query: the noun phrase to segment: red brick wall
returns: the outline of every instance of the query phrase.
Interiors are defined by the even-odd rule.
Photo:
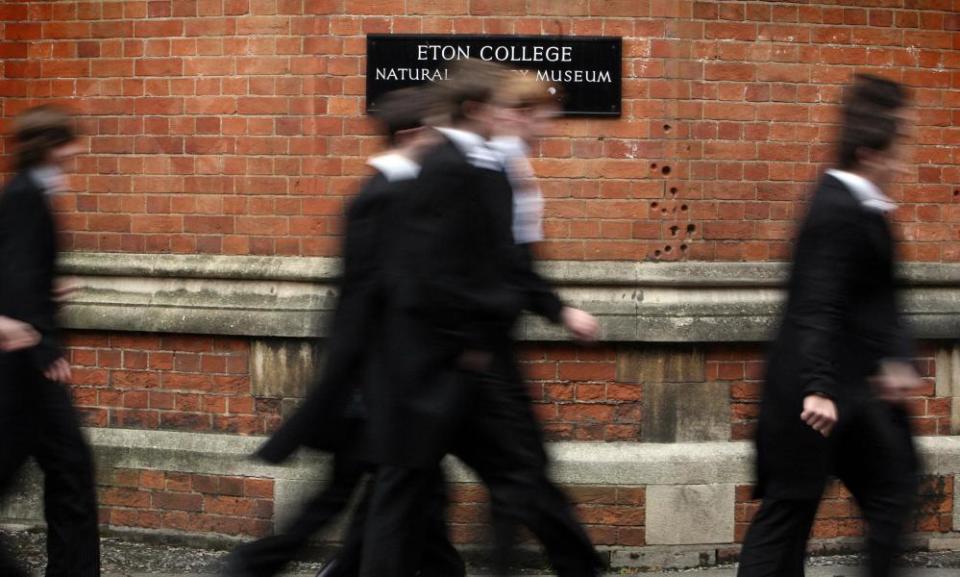
[[[764,366],[762,347],[752,345],[744,347],[718,347],[711,351],[707,360],[707,381],[729,383],[731,399],[731,440],[741,440],[752,439],[762,391]],[[936,381],[937,371],[932,344],[920,348],[914,361],[920,372],[924,384],[907,403],[914,433],[918,435],[951,435],[950,415],[952,398],[936,396]]]
[[[828,484],[819,507],[812,533],[813,538],[819,540],[829,540],[864,536],[865,527],[858,508],[849,491],[838,480]],[[916,508],[908,530],[918,533],[950,533],[953,523],[952,517],[954,484],[952,476],[926,476],[921,479],[916,495]],[[742,544],[750,522],[759,510],[760,502],[752,500],[752,486],[738,486],[736,494],[737,502],[735,513],[735,541]]]
[[[114,527],[234,535],[261,536],[271,532],[274,507],[274,480],[250,477],[212,476],[144,469],[117,469],[112,470],[106,480],[101,481],[99,499],[101,523]]]
[[[199,475],[143,469],[115,469],[100,484],[101,521],[113,527],[233,535],[261,536],[270,532],[274,506],[274,484],[272,480],[249,477]],[[637,547],[645,545],[645,487],[576,486],[566,490],[594,543],[601,546]],[[477,544],[487,540],[488,497],[483,486],[470,483],[451,484],[449,518],[452,541],[461,544]],[[813,530],[813,538],[822,543],[864,535],[864,525],[850,493],[839,482],[832,482],[825,492]],[[910,529],[917,533],[943,533],[952,530],[953,477],[928,476],[923,478],[917,494],[917,506]],[[751,498],[752,486],[737,486],[735,515],[736,543],[742,542],[749,524],[760,505]]]
[[[280,420],[280,401],[276,399],[259,399],[252,396],[249,373],[249,340],[203,336],[166,336],[123,333],[109,334],[88,332],[70,334],[69,341],[75,401],[90,426],[163,429],[252,434],[263,434],[275,428]]]
[[[960,0],[813,0],[809,2],[653,0],[378,0],[106,0],[87,2],[0,2],[0,37],[2,117],[41,102],[65,101],[80,112],[89,152],[78,161],[73,193],[61,199],[67,248],[83,250],[245,254],[330,255],[337,252],[338,214],[364,172],[364,158],[379,146],[363,114],[365,33],[470,33],[623,35],[624,115],[618,120],[565,119],[537,150],[536,170],[549,197],[547,257],[573,259],[780,260],[810,181],[828,157],[840,87],[856,70],[879,72],[914,86],[920,114],[914,169],[893,194],[904,203],[899,213],[908,259],[960,261],[957,239],[960,220],[960,110]]]
[[[165,336],[128,333],[73,332],[68,338],[75,400],[90,426],[219,432],[262,435],[274,430],[281,421],[281,399],[254,397],[249,375],[249,341],[243,338],[199,336]],[[571,344],[526,344],[521,353],[522,366],[530,384],[531,397],[550,440],[638,441],[642,433],[643,383],[619,383],[616,376],[617,356],[628,352],[628,347],[601,346],[586,348]],[[729,386],[731,406],[731,440],[750,439],[759,405],[763,365],[760,345],[715,345],[706,348],[704,380]],[[923,435],[950,435],[950,399],[935,396],[935,366],[932,347],[925,347],[916,360],[923,371],[925,385],[909,403],[916,433]]]

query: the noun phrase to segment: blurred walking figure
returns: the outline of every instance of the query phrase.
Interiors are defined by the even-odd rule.
[[[228,556],[226,574],[231,577],[267,577],[277,574],[307,545],[309,538],[343,514],[365,477],[375,469],[364,455],[362,441],[367,424],[368,378],[377,350],[373,345],[381,322],[385,287],[382,275],[384,244],[391,241],[391,227],[386,217],[391,203],[406,193],[416,180],[422,151],[436,141],[422,124],[425,116],[431,113],[433,99],[428,89],[408,88],[384,96],[376,117],[388,142],[388,150],[367,162],[376,171],[351,202],[346,213],[343,249],[343,267],[338,294],[338,300],[327,342],[326,364],[316,385],[312,388],[305,403],[257,452],[258,457],[272,463],[281,463],[302,445],[334,454],[332,481],[307,503],[281,532],[238,547]],[[465,573],[463,562],[447,538],[443,476],[435,469],[435,498],[430,500],[429,533],[422,558],[414,563],[424,577],[462,577]],[[356,514],[339,555],[318,573],[323,577],[352,577],[359,569],[366,504],[365,498]]]
[[[27,331],[26,341],[32,344],[11,352],[0,353],[0,436],[6,443],[0,454],[0,491],[6,492],[23,464],[32,456],[44,474],[44,512],[47,525],[47,577],[87,577],[100,575],[98,517],[91,450],[81,434],[78,416],[66,385],[70,379],[70,369],[61,347],[57,315],[59,290],[54,287],[57,256],[56,228],[49,197],[65,189],[64,165],[79,152],[70,118],[60,109],[43,106],[26,111],[14,121],[16,174],[0,192],[0,314],[19,323],[15,328],[22,333],[26,324],[33,329],[38,340]],[[7,576],[27,576],[8,555],[0,551],[0,574]],[[13,340],[24,346],[23,337]]]
[[[588,314],[565,308],[520,252],[514,237],[515,210],[513,186],[505,168],[502,154],[488,143],[505,112],[500,92],[509,72],[493,63],[462,61],[450,79],[438,85],[449,111],[449,125],[437,129],[442,138],[425,156],[415,188],[397,204],[391,221],[397,232],[388,271],[390,293],[382,333],[376,346],[385,351],[371,404],[371,438],[379,468],[369,511],[361,575],[365,577],[413,576],[411,560],[423,549],[424,505],[434,486],[434,470],[444,455],[451,452],[476,471],[490,492],[501,575],[508,571],[503,562],[512,542],[512,526],[520,524],[529,528],[544,545],[553,567],[561,577],[594,576],[600,561],[562,494],[545,476],[546,458],[541,435],[515,358],[512,331],[523,309],[539,313],[555,321],[578,318],[577,331],[582,338],[595,337],[596,321]],[[539,227],[539,215],[525,221]]]
[[[846,91],[836,168],[827,171],[818,184],[796,243],[786,308],[778,336],[770,353],[757,435],[758,496],[764,500],[748,532],[741,556],[739,576],[803,576],[806,544],[824,486],[831,474],[837,476],[853,494],[866,520],[870,577],[883,577],[893,574],[892,562],[899,549],[902,531],[910,514],[918,466],[904,404],[905,398],[920,380],[911,363],[911,340],[900,318],[894,271],[895,250],[889,217],[897,205],[882,192],[904,167],[904,141],[913,127],[903,86],[875,76],[859,75]]]

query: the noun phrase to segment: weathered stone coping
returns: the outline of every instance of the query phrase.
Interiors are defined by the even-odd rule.
[[[86,276],[238,280],[256,280],[325,283],[334,282],[340,271],[340,259],[323,257],[235,256],[72,252],[63,257],[61,267],[65,273]],[[785,283],[789,266],[782,262],[639,262],[617,261],[543,261],[541,267],[545,274],[562,286],[709,286],[779,287]],[[904,263],[900,268],[905,283],[912,286],[960,286],[960,263]]]
[[[273,257],[72,253],[65,256],[62,266],[65,273],[80,276],[85,287],[65,309],[64,322],[68,328],[85,329],[296,338],[326,336],[327,319],[336,301],[335,284],[339,269],[338,259]],[[544,263],[543,270],[554,282],[565,299],[596,314],[601,319],[604,342],[756,342],[768,339],[775,327],[787,272],[784,263],[655,263],[561,261]],[[906,316],[920,338],[953,339],[960,333],[960,265],[913,263],[903,266]],[[529,317],[518,327],[519,338],[536,342],[566,339],[561,330]]]
[[[562,485],[618,486],[726,484],[745,484],[753,481],[753,448],[750,442],[652,443],[557,442],[547,444],[553,460],[552,477]],[[217,475],[253,476],[291,480],[325,479],[327,458],[319,454],[303,452],[283,466],[267,465],[247,458],[266,438],[257,436],[130,429],[88,428],[87,432],[101,464],[113,467],[153,469]],[[925,474],[960,474],[960,436],[918,437],[918,443],[924,456]],[[476,478],[453,458],[448,461],[451,482],[475,482]]]

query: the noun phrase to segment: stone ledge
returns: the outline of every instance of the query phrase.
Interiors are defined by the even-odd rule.
[[[70,252],[62,256],[61,269],[65,274],[153,278],[295,281],[300,282],[326,283],[336,280],[340,271],[340,259],[329,257],[302,257],[109,253]],[[689,262],[571,261],[543,261],[540,267],[544,274],[561,285],[674,286],[782,286],[787,279],[788,269],[785,262]],[[940,286],[956,286],[960,281],[960,263],[902,263],[899,274],[907,285]]]
[[[603,486],[747,484],[752,482],[752,446],[749,442],[645,443],[557,442],[548,445],[554,463],[552,475],[559,484]],[[246,458],[264,441],[264,437],[148,430],[88,428],[87,433],[100,461],[113,467],[155,469],[219,475],[257,476],[293,480],[315,480],[325,478],[326,457],[302,453],[284,466],[264,465]],[[917,438],[926,466],[924,473],[940,475],[960,474],[960,436]],[[472,482],[477,480],[462,466],[450,458],[450,480],[454,482]]]
[[[80,276],[84,287],[64,309],[64,326],[79,329],[298,338],[323,337],[336,297],[334,286],[339,269],[339,259],[271,257],[70,253],[64,257],[63,272]],[[776,327],[786,271],[784,263],[651,263],[562,261],[543,263],[544,273],[555,281],[563,298],[596,314],[601,319],[603,340],[609,342],[760,342],[768,339]],[[955,338],[960,329],[960,266],[916,263],[903,266],[908,289],[905,298],[906,315],[919,338]],[[531,317],[525,317],[518,328],[518,337],[531,341],[565,340],[564,331]]]

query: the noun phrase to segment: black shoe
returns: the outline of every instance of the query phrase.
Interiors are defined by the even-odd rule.
[[[318,571],[314,577],[336,577],[340,571],[340,564],[337,558],[333,558],[333,559],[325,563]]]

